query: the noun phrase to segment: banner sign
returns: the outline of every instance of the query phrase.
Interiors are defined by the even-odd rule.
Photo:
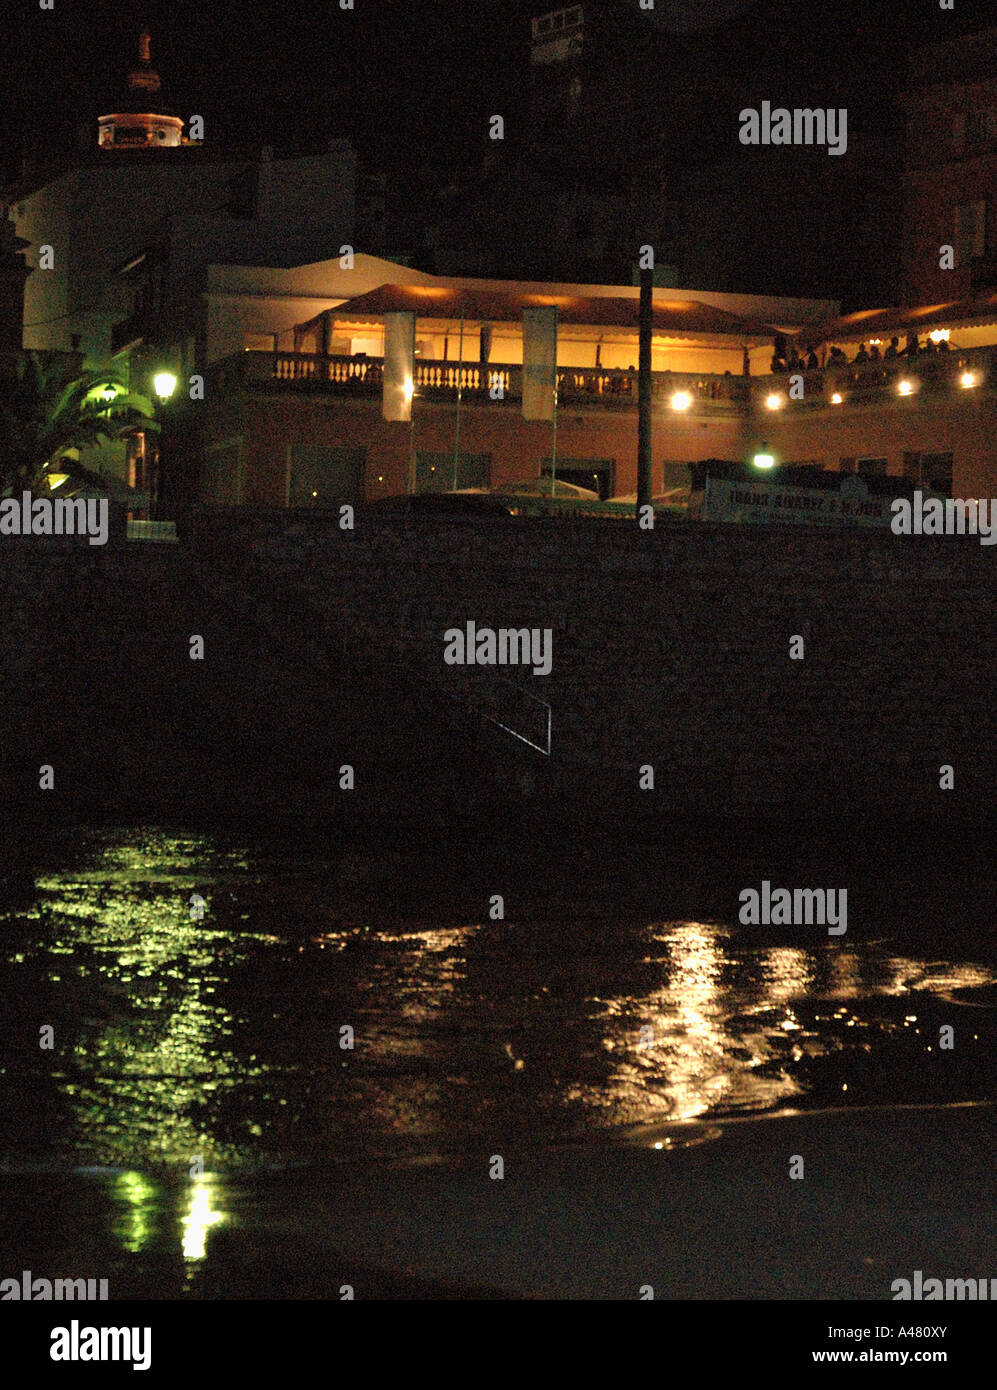
[[[702,520],[762,524],[766,523],[847,526],[863,525],[890,526],[893,497],[884,495],[870,496],[864,482],[857,475],[846,474],[838,492],[780,486],[780,484],[707,478],[702,510]]]
[[[557,306],[526,307],[523,311],[523,358],[522,419],[554,421],[558,312]]]
[[[382,403],[383,418],[387,421],[408,422],[411,418],[414,372],[416,315],[409,311],[388,313],[384,315],[385,339]]]

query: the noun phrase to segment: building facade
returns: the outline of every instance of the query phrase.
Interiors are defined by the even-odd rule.
[[[388,269],[393,279],[342,300],[273,339],[266,352],[247,338],[243,351],[214,358],[208,370],[206,401],[184,406],[185,429],[196,442],[201,471],[196,493],[203,501],[260,506],[323,506],[413,491],[503,487],[541,477],[555,464],[557,475],[608,497],[636,492],[638,293],[632,286],[562,285],[433,277],[372,260],[362,268],[367,279]],[[970,497],[997,494],[997,298],[839,316],[833,303],[661,290],[654,291],[653,382],[654,491],[688,483],[688,463],[705,458],[748,460],[761,451],[780,462],[912,479],[935,491]],[[539,303],[559,307],[557,425],[522,419],[523,310]],[[412,420],[394,423],[382,417],[385,322],[399,311],[416,315]],[[800,366],[772,362],[775,341],[800,349]],[[341,293],[349,284],[350,272],[340,271],[334,287]],[[805,369],[811,349],[819,365]]]
[[[298,324],[289,341],[279,332],[261,352],[258,337],[247,335],[243,351],[211,360],[204,401],[183,406],[184,429],[202,464],[197,494],[203,501],[264,506],[321,506],[397,494],[409,489],[496,488],[537,478],[556,460],[557,476],[610,496],[635,490],[637,321],[639,293],[633,286],[551,284],[434,276],[360,256],[352,270],[329,266],[327,283],[339,301]],[[687,464],[704,456],[741,457],[746,415],[757,377],[744,377],[745,358],[756,374],[769,365],[774,332],[795,332],[834,316],[833,302],[655,290],[653,349],[655,490],[688,482]],[[522,419],[523,310],[541,303],[558,307],[558,426]],[[392,423],[382,417],[385,316],[400,312],[416,315],[412,420]]]
[[[902,260],[907,304],[929,304],[961,299],[997,291],[997,28],[916,52],[910,60],[908,85],[901,102],[907,123]]]
[[[271,149],[221,149],[187,138],[183,120],[164,102],[159,75],[151,66],[149,33],[142,33],[138,66],[129,74],[119,99],[98,117],[90,150],[70,153],[56,165],[35,171],[4,193],[7,212],[31,273],[24,290],[23,345],[26,349],[79,352],[85,368],[113,372],[134,390],[151,396],[154,375],[168,368],[184,381],[205,364],[212,327],[203,310],[208,262],[264,267],[272,300],[281,297],[280,269],[318,262],[351,245],[355,232],[356,158],[347,141],[331,140],[323,150],[280,157]],[[156,449],[154,437],[92,450],[85,462],[134,483],[135,465]],[[335,300],[326,298],[295,303],[292,319]],[[267,323],[280,322],[280,313],[271,307]]]

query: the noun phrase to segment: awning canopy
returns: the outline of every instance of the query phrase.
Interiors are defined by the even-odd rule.
[[[639,297],[594,297],[409,285],[386,284],[375,290],[346,301],[298,327],[297,332],[302,334],[325,320],[344,322],[380,322],[386,313],[412,311],[422,320],[459,321],[462,313],[467,323],[512,323],[521,321],[524,308],[556,304],[560,323],[595,328],[616,328],[638,332]],[[653,331],[655,336],[682,339],[700,339],[724,336],[742,341],[771,338],[775,330],[770,326],[697,301],[667,299],[656,292],[653,303]]]
[[[935,305],[868,310],[859,311],[813,327],[800,330],[799,336],[810,342],[863,341],[873,337],[902,336],[908,332],[929,332],[936,328],[981,327],[997,324],[997,294],[983,298],[959,300]]]

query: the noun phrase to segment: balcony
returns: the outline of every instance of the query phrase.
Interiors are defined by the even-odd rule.
[[[910,380],[914,388],[912,395],[925,392],[935,395],[960,388],[960,377],[967,372],[974,376],[976,386],[983,386],[988,380],[997,384],[997,347],[960,350],[955,347],[943,352],[922,352],[912,359],[905,357],[861,364],[847,364],[801,373],[805,381],[803,401],[788,400],[791,372],[751,379],[753,411],[765,413],[767,397],[778,394],[784,408],[822,408],[830,406],[835,392],[850,404],[873,404],[900,395],[900,382]]]
[[[113,354],[141,343],[150,335],[153,318],[145,308],[112,326],[111,333],[111,350]]]
[[[910,378],[917,393],[940,394],[958,388],[960,376],[968,371],[976,377],[976,386],[997,382],[997,347],[918,354],[917,358],[842,365],[802,373],[805,393],[801,401],[789,399],[791,372],[753,377],[660,371],[652,374],[652,402],[657,414],[671,413],[677,396],[684,410],[675,414],[701,418],[751,414],[768,415],[767,398],[777,394],[784,409],[821,409],[831,407],[834,393],[850,404],[877,404],[898,396],[901,379]],[[280,392],[319,393],[349,399],[380,399],[384,365],[380,358],[324,356],[320,354],[244,352],[214,364],[208,371],[214,391],[274,390]],[[415,360],[415,393],[419,401],[454,403],[460,390],[466,403],[521,403],[522,367],[516,364]],[[561,410],[637,411],[638,371],[566,367],[558,369],[558,400]]]
[[[286,352],[244,352],[214,364],[208,374],[217,389],[274,389],[331,394],[349,398],[376,398],[382,393],[383,359]],[[417,399],[453,403],[460,391],[466,401],[520,402],[522,397],[522,367],[518,364],[415,360],[414,383]],[[652,398],[660,409],[666,409],[676,395],[689,396],[688,409],[699,415],[742,413],[751,397],[751,382],[733,375],[668,372],[652,373]],[[558,401],[563,409],[636,410],[638,389],[637,370],[565,367],[558,370]]]

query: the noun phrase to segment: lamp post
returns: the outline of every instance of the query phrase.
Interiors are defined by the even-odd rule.
[[[414,429],[415,425],[414,406],[414,399],[416,394],[414,382],[411,378],[407,378],[404,384],[404,391],[405,397],[409,404],[410,416],[409,462],[408,475],[408,492],[410,496],[415,493],[416,474],[416,462],[414,448]]]
[[[161,405],[161,423],[165,424],[167,404],[172,398],[177,386],[177,376],[170,371],[163,369],[153,375],[153,390]],[[157,449],[157,465],[155,483],[155,488],[150,490],[150,510],[157,509],[162,493],[162,449],[160,445]]]

